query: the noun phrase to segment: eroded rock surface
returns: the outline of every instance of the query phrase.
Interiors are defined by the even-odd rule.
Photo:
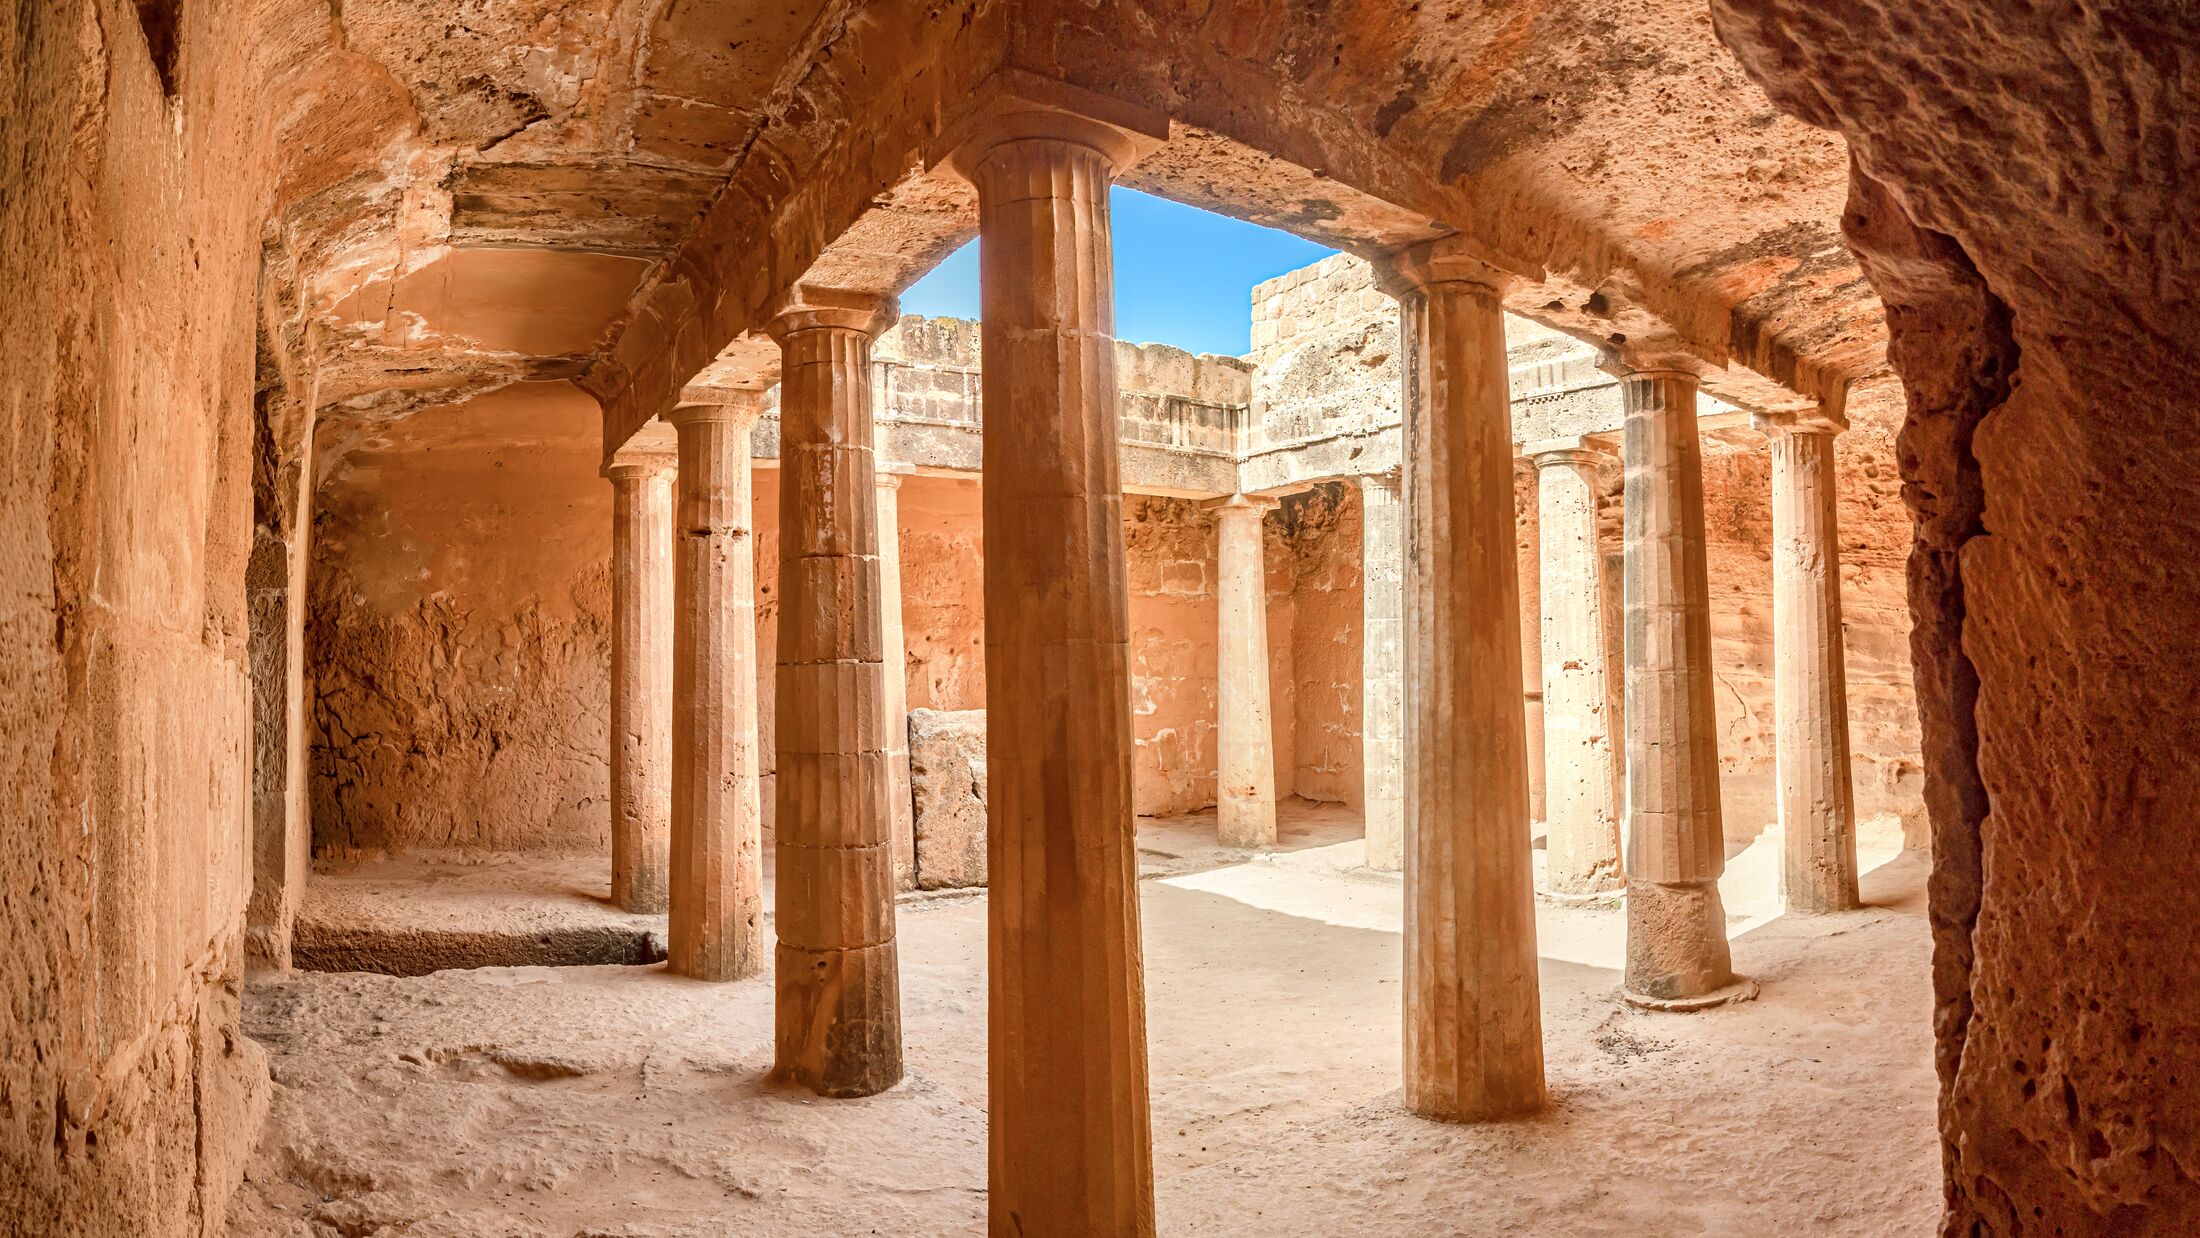
[[[917,883],[921,890],[984,886],[987,879],[986,816],[985,710],[945,711],[914,708],[908,713],[916,843]]]

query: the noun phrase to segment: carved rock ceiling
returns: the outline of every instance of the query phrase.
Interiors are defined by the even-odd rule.
[[[1588,3],[1276,3],[1272,0],[1147,0],[1069,4],[1028,0],[1014,26],[1024,61],[1171,112],[1177,136],[1126,180],[1136,185],[1359,249],[1438,224],[1468,230],[1544,273],[1513,306],[1591,338],[1645,330],[1640,304],[1696,335],[1780,338],[1791,352],[1886,392],[1879,307],[1838,235],[1848,162],[1840,140],[1779,116],[1716,40],[1701,0],[1592,0]],[[697,222],[764,131],[805,133],[805,113],[858,104],[869,66],[839,51],[847,29],[886,22],[959,21],[991,4],[924,7],[848,0],[347,0],[299,23],[290,107],[276,121],[284,164],[268,266],[296,306],[289,345],[311,350],[324,421],[357,429],[524,379],[575,379],[616,343],[665,260],[696,246],[739,242],[700,234]],[[975,227],[970,201],[934,179],[888,188],[931,200],[867,215],[826,250],[821,269],[891,269],[903,281]]]

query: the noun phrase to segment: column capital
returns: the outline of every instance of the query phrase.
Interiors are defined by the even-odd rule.
[[[1100,153],[1118,174],[1163,144],[1169,136],[1169,118],[1161,111],[1018,68],[1003,68],[979,85],[962,117],[947,125],[933,146],[934,160],[975,184],[979,167],[996,148],[1009,143],[1031,140],[1062,142],[1083,146]]]
[[[905,478],[915,475],[914,466],[896,462],[892,463],[881,460],[874,463],[874,483],[877,488],[883,490],[899,490]]]
[[[1708,357],[1712,350],[1698,347],[1683,339],[1668,334],[1653,339],[1631,340],[1620,338],[1602,349],[1597,368],[1623,381],[1630,379],[1683,378],[1700,386],[1704,372],[1719,367]]]
[[[673,476],[677,470],[677,451],[651,447],[637,447],[630,445],[617,450],[601,470],[604,477],[615,482]]]
[[[1214,511],[1218,514],[1249,514],[1258,519],[1279,505],[1280,499],[1264,495],[1240,493],[1204,501],[1198,504],[1201,509]]]
[[[1775,434],[1810,434],[1837,435],[1849,428],[1842,402],[1828,400],[1812,406],[1782,410],[1753,411],[1750,415],[1751,427],[1769,436]]]
[[[1433,285],[1461,283],[1474,286],[1493,296],[1501,296],[1518,278],[1497,266],[1487,251],[1460,234],[1412,245],[1371,259],[1378,285],[1389,295],[1400,298],[1427,291]]]
[[[899,320],[898,300],[893,296],[875,292],[823,287],[797,283],[772,300],[768,305],[763,330],[784,347],[788,336],[804,331],[825,328],[837,328],[858,332],[874,338]]]
[[[1566,465],[1601,464],[1616,458],[1612,452],[1584,437],[1572,437],[1532,442],[1522,445],[1521,457],[1531,462],[1539,469]]]
[[[675,428],[691,425],[727,423],[745,428],[753,425],[766,410],[766,396],[763,391],[727,391],[728,402],[701,404],[682,404],[665,416]]]

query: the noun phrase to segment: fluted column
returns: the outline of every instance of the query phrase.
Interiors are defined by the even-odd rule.
[[[678,457],[671,451],[622,449],[605,469],[614,491],[611,722],[611,886],[613,902],[629,912],[660,913],[667,909],[671,805],[673,658],[673,489]]]
[[[1384,285],[1400,297],[1405,365],[1404,497],[1408,540],[1405,594],[1406,831],[1404,1013],[1404,1099],[1416,1114],[1454,1120],[1498,1118],[1539,1108],[1545,1099],[1533,899],[1508,369],[1497,274],[1437,244],[1406,251],[1383,262]]]
[[[903,891],[916,888],[912,787],[907,715],[906,651],[898,528],[898,493],[904,477],[882,465],[876,471],[879,580],[884,677],[881,693],[888,769],[888,819],[896,886]]]
[[[1377,870],[1394,872],[1403,869],[1405,844],[1404,665],[1403,603],[1405,538],[1400,478],[1395,473],[1361,476],[1363,628],[1361,697],[1362,797],[1366,866]]]
[[[1860,905],[1848,734],[1834,463],[1836,425],[1775,415],[1756,418],[1771,448],[1774,681],[1778,809],[1784,840],[1783,888],[1788,909],[1805,912],[1847,911]]]
[[[1225,847],[1272,848],[1277,840],[1277,829],[1263,531],[1263,516],[1278,505],[1273,498],[1235,495],[1213,506],[1218,542],[1218,839]]]
[[[753,527],[749,435],[762,405],[755,399],[739,404],[685,406],[669,416],[678,433],[679,462],[675,514],[672,793],[668,946],[669,970],[698,979],[733,981],[762,971],[761,834],[758,776]]]
[[[1539,664],[1543,689],[1546,786],[1547,892],[1561,898],[1596,896],[1621,887],[1619,820],[1606,683],[1602,563],[1597,544],[1597,466],[1602,454],[1571,440],[1530,445],[1529,452],[1538,473],[1541,608]]]
[[[1528,783],[1528,810],[1531,823],[1547,820],[1547,776],[1545,754],[1545,700],[1542,680],[1541,639],[1541,546],[1538,472],[1532,461],[1515,458],[1514,467],[1521,631],[1524,711]]]
[[[775,884],[776,1074],[824,1096],[872,1095],[897,1083],[903,1072],[884,686],[885,672],[870,364],[871,340],[894,313],[892,300],[871,295],[802,291],[788,295],[767,328],[781,347],[780,452],[780,605],[776,677]]]
[[[1113,175],[1132,155],[1119,131],[1063,114],[1014,114],[963,156],[978,191],[981,229],[984,562],[989,896],[989,1211],[994,1235],[1152,1234],[1152,1167],[1131,780],[1132,740],[1108,194]]]
[[[1684,370],[1649,370],[1623,376],[1625,495],[1625,715],[1629,795],[1626,998],[1652,1008],[1695,1008],[1751,995],[1755,987],[1733,975],[1718,881],[1725,864],[1719,793],[1696,379]]]

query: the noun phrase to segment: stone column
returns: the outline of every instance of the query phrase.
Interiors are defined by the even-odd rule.
[[[1277,840],[1277,829],[1264,552],[1263,516],[1278,505],[1275,499],[1240,494],[1213,505],[1218,538],[1218,838],[1225,847],[1272,848]]]
[[[863,1096],[886,1090],[902,1077],[883,632],[870,356],[873,335],[895,316],[889,297],[800,289],[787,297],[767,328],[782,348],[780,416],[780,608],[776,685],[775,898],[776,1074],[825,1096]]]
[[[1771,443],[1773,610],[1777,793],[1784,843],[1783,888],[1787,907],[1795,912],[1833,912],[1860,906],[1848,735],[1834,464],[1835,424],[1772,414],[1754,419]]]
[[[1405,251],[1381,263],[1385,287],[1400,297],[1405,368],[1404,490],[1409,543],[1405,590],[1405,711],[1406,795],[1404,1095],[1408,1108],[1424,1116],[1453,1120],[1491,1119],[1538,1109],[1545,1100],[1533,898],[1508,368],[1497,273],[1438,242]]]
[[[1521,654],[1528,777],[1528,809],[1531,822],[1547,821],[1547,776],[1545,756],[1545,721],[1546,705],[1542,680],[1541,637],[1541,567],[1538,471],[1531,460],[1516,458],[1514,472],[1522,650]]]
[[[1403,589],[1405,533],[1399,476],[1392,474],[1361,476],[1363,609],[1361,733],[1365,863],[1372,869],[1395,872],[1403,869],[1405,840]]]
[[[754,399],[740,404],[684,406],[669,416],[679,438],[674,534],[674,632],[672,786],[668,951],[670,971],[703,980],[734,980],[762,971],[761,834],[758,775],[753,526],[749,435],[763,404]]]
[[[671,805],[674,584],[671,564],[676,451],[622,448],[605,469],[614,491],[611,719],[611,890],[613,902],[631,913],[663,913],[667,907]]]
[[[904,475],[881,463],[876,470],[877,530],[884,679],[881,692],[888,768],[888,816],[896,889],[916,889],[912,786],[907,714],[906,653],[898,530],[898,495]],[[905,471],[908,466],[890,466]]]
[[[1754,995],[1754,985],[1733,975],[1718,884],[1725,862],[1719,792],[1696,380],[1681,370],[1645,370],[1623,376],[1625,495],[1625,716],[1629,794],[1626,999],[1649,1008],[1693,1009]]]
[[[1602,561],[1597,544],[1597,468],[1602,455],[1576,440],[1531,444],[1529,453],[1538,473],[1541,611],[1539,663],[1543,685],[1546,786],[1547,892],[1558,898],[1592,897],[1621,887],[1619,807],[1616,801],[1607,685]]]
[[[989,894],[989,1204],[992,1234],[1152,1234],[1154,1225],[1143,990],[1131,792],[1130,688],[1108,196],[1113,176],[1136,150],[1119,130],[1065,114],[1027,111],[1000,117],[960,157],[978,191],[981,228],[984,572]]]

